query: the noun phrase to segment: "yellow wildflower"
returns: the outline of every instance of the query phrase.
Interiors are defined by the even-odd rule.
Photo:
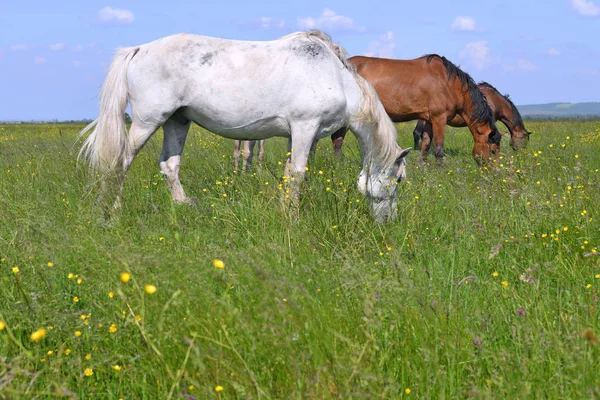
[[[6,325],[3,321],[0,321],[0,331],[4,330],[5,329]]]
[[[93,369],[91,368],[86,368],[84,371],[85,376],[88,376],[89,377],[93,375]]]
[[[221,385],[217,385],[215,388],[215,391],[218,393],[224,390],[224,389]]]
[[[46,329],[42,328],[39,329],[31,334],[30,339],[35,342],[37,342],[43,339],[46,335]]]
[[[222,269],[225,267],[225,263],[222,260],[216,259],[213,262],[213,266],[217,269]]]
[[[18,274],[20,270],[19,269],[17,266],[14,266],[12,269],[12,273],[14,274]]]
[[[119,365],[115,365],[111,367],[116,371],[119,371],[123,368]]]
[[[74,336],[76,337],[80,337],[82,335],[81,331],[78,330],[74,332]]]
[[[128,283],[130,281],[131,275],[129,272],[123,272],[120,276],[121,281],[124,283]]]
[[[157,290],[156,286],[148,284],[148,285],[145,286],[145,292],[150,295],[154,294],[158,291]]]
[[[505,287],[507,287],[509,283],[507,282],[509,281],[504,280],[506,281],[502,281],[501,284]]]
[[[92,356],[89,352],[87,355],[86,353],[85,359],[89,361],[90,360],[92,359]]]
[[[109,328],[109,332],[114,333],[117,331],[117,327],[116,324],[113,323]]]
[[[73,299],[74,302],[77,303],[79,302],[79,299],[76,295]]]

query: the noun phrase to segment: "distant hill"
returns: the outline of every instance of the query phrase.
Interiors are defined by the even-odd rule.
[[[600,116],[600,102],[588,102],[584,103],[553,103],[529,105],[521,105],[517,106],[518,109],[523,116],[559,118],[565,117],[590,116]]]

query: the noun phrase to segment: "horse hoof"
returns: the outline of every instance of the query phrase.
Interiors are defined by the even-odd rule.
[[[174,203],[176,204],[193,206],[197,206],[198,204],[198,202],[196,198],[194,197],[186,197],[184,200],[174,199]]]

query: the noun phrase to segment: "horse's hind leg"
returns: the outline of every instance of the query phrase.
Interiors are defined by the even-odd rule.
[[[423,133],[424,135],[425,127],[428,121],[422,120],[418,120],[418,121],[413,131],[414,145],[414,150],[419,150],[420,148],[420,144]]]
[[[348,127],[342,127],[331,135],[331,138],[334,150],[334,154],[337,156],[341,156],[342,152],[342,147]]]
[[[244,140],[243,155],[243,162],[242,171],[245,172],[249,167],[250,169],[252,165],[253,153],[256,142],[255,140],[246,140],[245,142]]]
[[[422,131],[419,136],[420,140],[421,160],[425,160],[430,150],[430,148],[435,131],[433,131],[433,127],[430,121],[425,121],[425,122],[422,128]],[[415,142],[416,144],[416,137]]]
[[[239,164],[240,151],[241,141],[239,140],[234,140],[234,171],[237,172]]]
[[[173,114],[163,125],[164,136],[162,149],[159,161],[161,172],[164,176],[172,196],[174,202],[192,204],[193,200],[187,197],[179,179],[179,173],[181,157],[190,125],[190,121],[185,119],[177,114]]]
[[[118,209],[121,205],[120,199],[124,183],[124,179],[127,172],[131,166],[135,157],[160,126],[158,123],[153,124],[149,124],[138,119],[134,119],[128,133],[128,144],[129,154],[123,160],[123,170],[114,177],[114,181],[110,182],[102,181],[103,203],[108,213],[109,204],[112,200],[112,209]],[[108,191],[109,187],[113,192],[111,193]]]
[[[258,164],[259,168],[262,168],[263,163],[264,159],[264,140],[259,140],[258,143],[259,148],[258,153]]]

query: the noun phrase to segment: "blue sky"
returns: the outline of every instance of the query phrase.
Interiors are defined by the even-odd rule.
[[[186,32],[219,37],[252,40],[270,40],[295,31],[316,28],[325,30],[352,55],[363,54],[395,58],[414,58],[429,53],[439,53],[458,64],[476,79],[489,81],[502,92],[511,94],[516,104],[564,102],[600,101],[600,0],[546,0],[414,1],[397,0],[354,2],[336,0],[291,2],[241,1],[105,1],[20,1],[0,0],[0,120],[63,119],[95,118],[98,110],[97,95],[115,48],[145,43],[170,34]]]

